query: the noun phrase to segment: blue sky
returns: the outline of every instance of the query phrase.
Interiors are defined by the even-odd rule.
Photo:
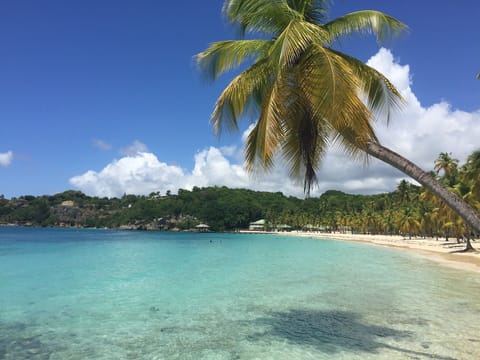
[[[147,193],[151,190],[176,191],[176,187],[219,185],[237,186],[279,191],[301,196],[301,187],[284,179],[281,169],[255,182],[245,178],[241,158],[241,134],[226,134],[219,139],[215,137],[209,123],[209,117],[217,96],[230,77],[226,76],[212,86],[203,80],[194,67],[193,56],[214,41],[232,38],[236,35],[221,16],[222,0],[195,1],[191,0],[166,2],[141,0],[135,1],[54,1],[17,0],[0,2],[0,193],[8,198],[28,194],[52,194],[69,189],[79,189],[92,195],[119,196],[124,193]],[[383,11],[405,22],[411,28],[408,33],[388,45],[389,50],[379,54],[379,47],[372,36],[354,37],[343,41],[339,48],[366,61],[377,55],[382,59],[375,58],[409,95],[414,105],[399,116],[398,124],[385,135],[387,144],[404,150],[422,165],[432,167],[438,150],[450,152],[461,160],[476,146],[474,134],[480,134],[480,81],[474,78],[480,70],[480,44],[478,37],[479,2],[470,0],[448,1],[424,1],[336,0],[332,7],[332,18],[356,10],[373,8]],[[341,158],[335,154],[322,172],[326,181],[320,180],[319,192],[332,187],[355,193],[370,193],[391,190],[402,175],[374,163],[367,170],[357,164],[350,164],[341,171],[334,170]],[[409,136],[421,136],[423,149],[413,149]],[[421,121],[435,121],[435,115],[442,119],[422,133]],[[406,127],[416,133],[399,135]],[[445,135],[443,127],[458,129]]]

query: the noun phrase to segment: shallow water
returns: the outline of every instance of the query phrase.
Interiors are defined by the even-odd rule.
[[[397,251],[360,244],[268,235],[216,234],[181,234],[119,231],[0,228],[0,359],[335,359],[480,359],[480,275],[441,267],[434,263]]]

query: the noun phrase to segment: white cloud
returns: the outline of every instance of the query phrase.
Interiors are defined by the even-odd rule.
[[[228,147],[227,152],[222,152],[221,150],[211,146],[210,148],[202,151],[195,155],[195,165],[191,174],[185,179],[185,188],[191,188],[194,186],[206,186],[223,185],[231,187],[247,187],[251,184],[249,178],[243,166],[237,164],[233,164],[227,159],[226,155],[234,155],[234,150]]]
[[[259,174],[254,177],[248,175],[243,165],[243,149],[235,146],[219,148],[211,147],[194,154],[195,162],[194,168],[190,171],[161,162],[154,154],[148,152],[146,145],[137,140],[133,144],[122,151],[125,157],[113,161],[102,170],[97,172],[91,170],[70,180],[71,184],[90,195],[105,196],[120,196],[124,193],[147,194],[153,191],[164,193],[168,190],[175,192],[180,188],[190,189],[194,186],[223,186],[247,188],[266,191],[280,191],[288,195],[303,196],[303,181],[292,181],[288,176],[288,171],[281,161],[268,173]],[[411,88],[410,66],[398,64],[389,50],[382,49],[367,62],[386,75],[401,92],[407,102],[402,111],[394,114],[387,128],[386,122],[380,119],[376,126],[377,135],[383,144],[414,162],[426,170],[432,169],[434,161],[441,152],[452,152],[453,156],[464,162],[468,155],[479,147],[480,129],[480,111],[470,113],[453,109],[445,100],[427,107],[422,106]],[[370,159],[368,166],[348,159],[339,150],[331,149],[320,168],[318,188],[311,192],[314,197],[330,189],[336,189],[351,193],[375,193],[392,191],[405,176],[395,169],[375,159]],[[251,126],[241,136],[243,144],[252,126]]]
[[[100,150],[105,151],[110,150],[112,147],[112,145],[100,139],[93,139],[92,142],[94,147]]]
[[[175,191],[178,187],[178,180],[184,178],[184,173],[181,168],[160,162],[154,154],[140,152],[135,155],[124,157],[118,160],[114,160],[99,172],[90,170],[82,175],[76,176],[69,179],[71,184],[88,194],[99,196],[116,197],[122,196],[124,193],[131,194],[147,194],[154,191],[166,192],[166,190],[170,190]]]
[[[271,174],[264,174],[255,178],[251,177],[246,171],[242,165],[231,162],[227,156],[234,155],[232,147],[225,152],[215,147],[211,147],[195,154],[195,166],[191,172],[187,172],[177,166],[167,164],[162,162],[152,153],[139,153],[113,161],[99,172],[90,170],[81,175],[75,176],[70,179],[70,184],[89,195],[104,197],[120,197],[124,194],[141,194],[146,195],[152,192],[159,191],[164,194],[169,190],[176,194],[179,188],[191,190],[195,186],[199,187],[216,186],[227,186],[233,188],[248,188],[267,191],[282,191],[286,193],[302,196],[302,189],[288,178],[284,167],[276,167]]]
[[[377,125],[377,133],[381,142],[388,147],[411,160],[424,169],[429,170],[433,168],[434,161],[441,152],[452,152],[454,156],[462,161],[466,160],[467,156],[480,147],[478,140],[480,135],[480,111],[470,113],[460,110],[453,110],[445,100],[427,107],[423,107],[420,102],[412,91],[408,65],[402,66],[395,61],[391,52],[382,48],[378,53],[369,60],[368,64],[374,67],[387,76],[401,92],[407,102],[402,112],[395,113],[388,128],[384,122]]]
[[[120,154],[128,156],[134,156],[140,153],[144,153],[148,152],[148,149],[146,145],[141,142],[137,140],[133,140],[135,141],[130,145],[126,147],[119,150]]]
[[[11,163],[13,159],[13,153],[12,151],[8,151],[5,153],[0,153],[0,166],[5,167],[9,166]]]

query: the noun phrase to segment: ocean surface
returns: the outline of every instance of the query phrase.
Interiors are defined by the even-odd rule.
[[[0,227],[0,359],[260,359],[480,359],[480,275],[442,267],[432,262],[399,251],[360,244],[271,235],[128,232],[104,230],[38,229]]]

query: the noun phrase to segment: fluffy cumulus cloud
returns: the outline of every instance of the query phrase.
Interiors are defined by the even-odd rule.
[[[281,161],[277,161],[277,166],[269,172],[252,176],[247,173],[243,165],[242,148],[235,146],[219,148],[211,147],[194,154],[195,164],[193,170],[188,170],[162,162],[157,156],[149,152],[146,146],[137,139],[133,144],[121,150],[122,158],[113,161],[98,172],[91,170],[70,179],[71,184],[90,195],[105,196],[120,196],[125,193],[130,194],[147,194],[154,191],[165,193],[168,189],[175,193],[179,188],[188,189],[206,186],[224,186],[269,191],[280,191],[286,194],[302,197],[303,193],[303,183],[288,178],[288,171]],[[369,60],[368,64],[385,74],[401,92],[406,101],[404,107],[393,115],[388,125],[380,118],[376,124],[377,135],[383,144],[428,170],[433,169],[433,163],[440,152],[452,152],[454,157],[464,161],[469,154],[478,148],[478,138],[480,138],[480,112],[470,113],[455,109],[444,101],[424,107],[413,92],[409,66],[400,64],[389,50],[382,49]],[[401,179],[407,178],[402,173],[375,159],[369,159],[368,163],[350,160],[338,149],[332,149],[323,161],[319,173],[319,182],[312,195],[318,195],[329,189],[336,189],[351,193],[379,193],[393,190]],[[251,127],[241,136],[243,144]],[[0,165],[6,162],[1,156],[6,154],[0,154]]]
[[[13,159],[13,153],[12,151],[8,151],[4,153],[0,153],[0,166],[2,167],[6,167],[10,165]]]
[[[134,155],[124,157],[118,160],[114,160],[98,173],[92,170],[88,171],[82,175],[76,176],[70,179],[71,184],[88,194],[99,196],[116,197],[122,196],[124,193],[131,194],[147,194],[154,191],[175,189],[178,188],[178,179],[183,179],[185,175],[181,168],[160,162],[153,153],[138,152]]]
[[[433,168],[434,161],[441,152],[450,152],[462,162],[466,160],[467,156],[478,148],[478,139],[480,135],[480,111],[470,113],[457,109],[453,109],[447,101],[441,101],[429,106],[423,106],[411,89],[411,83],[410,70],[408,65],[401,66],[394,58],[391,52],[386,49],[382,49],[368,61],[369,65],[376,68],[390,79],[401,92],[406,101],[406,105],[394,114],[392,120],[388,126],[383,122],[378,122],[377,133],[381,142],[388,147],[416,163],[421,167],[428,170]]]

